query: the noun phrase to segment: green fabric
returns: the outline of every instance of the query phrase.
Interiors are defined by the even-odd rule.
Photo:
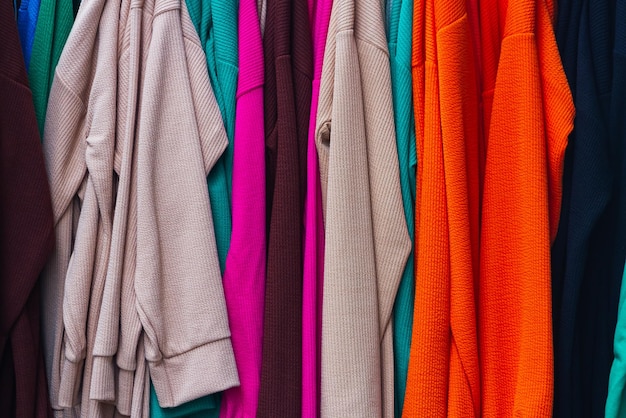
[[[231,227],[231,202],[233,147],[238,71],[238,0],[186,0],[191,19],[198,33],[207,57],[207,65],[212,88],[221,112],[229,142],[228,146],[210,173],[207,179],[219,260],[222,273],[223,273],[230,243]],[[160,408],[153,388],[151,386],[150,417],[156,418],[201,417],[206,418],[219,416],[220,394],[210,395],[190,402],[175,408]]]
[[[608,392],[605,409],[605,418],[626,418],[626,318],[626,267],[624,273],[622,280],[618,310],[618,317],[614,339],[614,358],[610,372]]]
[[[37,120],[42,139],[48,99],[55,69],[74,21],[73,0],[41,0],[40,8],[36,26],[29,69],[29,81],[32,92]]]
[[[388,34],[394,109],[400,173],[400,180],[405,216],[412,243],[414,242],[414,218],[416,174],[415,122],[413,112],[412,91],[411,56],[412,22],[413,6],[412,0],[394,0],[389,9]],[[395,415],[400,418],[404,402],[412,332],[414,300],[414,254],[411,250],[399,287],[393,311],[393,320],[395,399]]]

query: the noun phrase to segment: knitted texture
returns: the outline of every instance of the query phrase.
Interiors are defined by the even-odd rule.
[[[51,203],[40,140],[30,91],[11,3],[7,1],[0,6],[0,35],[3,41],[0,47],[0,116],[2,128],[0,137],[0,359],[0,415],[30,418],[51,416],[40,335],[40,292],[39,275],[53,249],[54,237]]]
[[[316,143],[319,156],[326,231],[323,304],[321,392],[321,417],[394,416],[393,342],[391,316],[396,293],[410,250],[410,244],[403,212],[393,112],[390,70],[381,4],[377,1],[336,0],[333,4],[322,73],[316,131]]]
[[[619,73],[617,45],[619,38],[616,32],[621,21],[617,18],[614,1],[559,1],[559,17],[557,23],[557,40],[576,107],[576,118],[566,154],[563,184],[563,202],[559,230],[552,251],[553,311],[555,355],[555,417],[573,417],[602,416],[605,410],[611,364],[613,360],[613,344],[626,246],[626,233],[624,229],[623,170],[623,133],[613,136],[612,127],[621,125],[623,110],[619,78],[611,75]]]
[[[301,413],[302,381],[302,336],[303,216],[306,187],[307,138],[311,99],[312,65],[311,43],[306,0],[268,0],[265,33],[263,42],[265,62],[264,113],[265,122],[268,246],[263,339],[263,355],[258,417],[297,416]]]
[[[28,71],[39,129],[43,137],[43,132],[49,95],[54,76],[54,72],[73,24],[74,17],[72,0],[41,0],[32,46],[31,55]]]
[[[415,126],[412,98],[411,48],[412,44],[413,0],[397,0],[390,3],[388,42],[390,55],[396,137],[399,161],[400,179],[405,218],[410,238],[414,242],[414,219],[416,180],[416,159]],[[405,396],[410,350],[413,319],[414,291],[414,257],[412,248],[402,278],[395,301],[393,315],[395,398],[395,416],[401,416]]]
[[[233,137],[235,118],[235,102],[236,98],[238,54],[237,49],[237,1],[210,0],[192,1],[187,0],[186,4],[192,21],[199,36],[202,47],[205,53],[211,85],[221,113],[229,142],[226,149],[209,174],[207,180],[217,246],[220,269],[223,274],[230,243],[232,224],[231,204],[233,153]],[[219,414],[219,395],[203,400],[194,400],[194,404],[173,409],[152,408],[151,417],[171,417],[184,416],[205,406],[209,409],[205,411],[215,417]]]
[[[304,252],[302,348],[302,418],[316,418],[319,410],[320,357],[324,252],[324,230],[318,156],[315,144],[315,129],[325,45],[332,6],[332,0],[309,0],[309,20],[311,24],[313,47],[313,78],[307,152],[307,183],[304,219],[305,229]]]
[[[552,26],[550,7],[543,1],[502,2],[492,1],[481,4],[482,81],[486,151],[482,215],[479,294],[479,341],[482,393],[482,415],[486,417],[529,416],[548,416],[552,413],[553,397],[553,356],[551,308],[550,244],[556,233],[561,202],[561,183],[564,151],[573,125],[574,109],[570,92],[557,49]]]
[[[481,416],[480,381],[476,320],[475,286],[478,270],[479,206],[478,129],[480,122],[478,110],[479,96],[469,24],[465,1],[439,1],[415,2],[413,21],[413,68],[414,102],[418,160],[415,254],[416,272],[414,320],[406,395],[402,416]]]
[[[21,42],[23,56],[26,68],[27,70],[29,68],[30,60],[38,17],[41,0],[25,0],[20,3],[20,6],[17,12],[17,22],[20,40]]]
[[[87,414],[94,413],[98,403],[89,400],[93,343],[102,298],[111,233],[113,198],[113,154],[115,134],[117,78],[115,68],[117,49],[117,17],[120,5],[109,4],[105,7],[104,0],[85,3],[79,15],[79,21],[60,60],[59,72],[55,74],[51,95],[50,110],[44,133],[44,148],[51,191],[56,235],[55,255],[48,264],[43,287],[44,308],[47,313],[44,324],[49,385],[52,407],[57,410],[66,409],[64,415],[71,415],[71,407],[82,405],[81,412]],[[110,62],[92,71],[95,60]],[[95,48],[97,55],[91,54]]]
[[[233,229],[224,278],[224,287],[234,351],[241,385],[223,392],[220,416],[231,418],[252,418],[256,416],[259,394],[261,373],[266,263],[265,162],[265,139],[263,121],[263,51],[257,9],[255,0],[241,0],[239,4],[239,36],[240,66],[237,99],[237,116],[235,122],[235,142],[233,168],[233,187],[232,191]]]

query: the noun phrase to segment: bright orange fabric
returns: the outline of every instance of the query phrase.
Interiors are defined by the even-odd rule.
[[[480,385],[474,288],[478,270],[479,202],[478,134],[479,130],[479,93],[465,0],[417,0],[414,4],[413,54],[413,72],[418,161],[415,259],[416,264],[415,312],[407,388],[403,416],[408,417],[480,416]]]
[[[553,363],[551,307],[550,244],[556,233],[559,218],[563,157],[569,133],[573,125],[574,108],[556,45],[551,20],[554,6],[544,0],[483,0],[481,4],[481,28],[483,67],[484,128],[487,144],[482,216],[478,320],[482,393],[482,413],[483,417],[551,416],[553,393]]]

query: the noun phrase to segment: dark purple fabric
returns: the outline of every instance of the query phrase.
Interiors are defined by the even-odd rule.
[[[268,0],[264,39],[265,76],[264,99],[266,144],[267,205],[268,225],[268,249],[261,384],[257,417],[293,417],[301,415],[302,378],[302,291],[303,269],[303,215],[306,190],[306,168],[307,142],[312,84],[312,51],[307,4],[306,0]]]
[[[40,314],[38,277],[53,248],[54,238],[53,221],[50,197],[44,162],[31,93],[29,88],[11,2],[0,3],[0,101],[0,417],[44,417],[52,415],[48,399],[44,365],[40,339]]]

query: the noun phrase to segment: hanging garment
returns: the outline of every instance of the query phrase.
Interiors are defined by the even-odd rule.
[[[94,331],[87,334],[87,330],[95,331],[100,308],[110,244],[113,200],[113,155],[115,135],[117,82],[116,69],[119,4],[102,0],[85,3],[81,9],[78,21],[60,62],[59,70],[55,75],[44,137],[44,148],[51,191],[55,224],[56,246],[54,255],[48,264],[43,280],[44,332],[49,386],[52,406],[58,416],[91,416],[100,405],[88,398],[91,369]],[[84,384],[82,397],[85,402],[81,407],[81,380]],[[96,62],[101,63],[92,71]]]
[[[233,153],[233,137],[235,118],[235,107],[237,83],[238,54],[237,47],[237,2],[232,0],[186,1],[192,21],[200,38],[201,45],[205,51],[211,85],[221,112],[229,142],[228,146],[209,174],[207,179],[216,239],[220,269],[223,274],[230,243],[232,225],[231,204]],[[219,395],[214,395],[206,399],[196,399],[192,403],[173,410],[157,408],[151,409],[151,416],[164,418],[182,416],[202,411],[216,418],[219,413]]]
[[[569,88],[558,53],[552,26],[552,6],[544,1],[509,2],[496,0],[481,3],[481,19],[484,119],[486,151],[482,214],[478,320],[482,394],[482,413],[483,417],[524,416],[550,416],[553,404],[553,360],[550,264],[550,245],[556,234],[561,203],[561,184],[564,152],[573,126],[574,109]]]
[[[258,417],[297,416],[301,413],[302,381],[302,338],[303,216],[306,187],[307,138],[310,113],[312,77],[312,55],[306,0],[268,0],[264,42],[265,71],[264,104],[266,155],[266,187],[268,236],[267,275],[265,290],[265,302],[262,370]]]
[[[93,374],[88,391],[90,399],[114,405],[121,415],[147,416],[148,410],[144,405],[147,401],[147,373],[143,349],[139,349],[141,325],[135,305],[137,303],[134,286],[137,249],[137,179],[135,141],[135,127],[137,123],[137,111],[141,55],[149,41],[150,37],[141,38],[142,26],[151,27],[154,5],[153,1],[124,0],[119,15],[119,38],[129,40],[121,44],[117,66],[118,81],[116,135],[114,155],[114,168],[118,184],[115,204],[110,253],[93,351]]]
[[[157,0],[155,4],[152,37],[145,61],[144,80],[140,90],[139,126],[137,136],[137,266],[135,284],[138,311],[145,334],[145,356],[150,368],[150,375],[161,407],[171,407],[239,384],[231,342],[205,178],[228,144],[219,110],[211,91],[204,53],[183,1]]]
[[[48,101],[55,70],[74,21],[73,0],[40,0],[40,4],[32,47],[28,73],[31,86],[39,130],[43,134],[45,120]]]
[[[238,69],[237,28],[237,1],[231,0],[212,0],[194,1],[188,0],[187,5],[189,13],[199,35],[201,43],[205,52],[211,85],[221,112],[229,143],[224,153],[208,176],[209,193],[215,226],[215,231],[221,270],[223,272],[229,247],[232,226],[231,215],[232,170],[233,162],[233,140]]]
[[[17,11],[17,22],[23,55],[26,68],[28,71],[33,44],[41,0],[24,0],[20,2],[19,8]]]
[[[415,290],[413,245],[414,235],[416,176],[416,159],[415,126],[412,98],[411,59],[413,8],[413,0],[388,0],[390,4],[388,38],[388,44],[390,57],[396,138],[399,159],[400,179],[405,218],[412,246],[396,297],[393,314],[395,401],[395,417],[401,416],[406,389],[413,319],[414,292]]]
[[[624,120],[624,115],[626,111],[626,81],[622,76],[626,68],[626,1],[618,0],[615,6],[614,20],[615,24],[613,58],[613,79],[610,115],[610,130],[612,149],[618,149],[621,157],[618,167],[622,171],[618,172],[619,185],[623,187],[624,172],[625,166],[623,157],[624,143],[626,136],[626,124]],[[614,359],[611,367],[606,404],[605,417],[609,418],[626,416],[626,405],[624,401],[624,396],[626,369],[624,362],[624,353],[626,353],[626,347],[624,335],[626,326],[624,323],[625,311],[623,299],[624,295],[625,281],[622,279],[617,326],[615,332]],[[621,209],[624,201],[622,192],[618,201]],[[622,226],[624,211],[619,211],[621,222],[617,224]],[[615,236],[618,242],[622,242],[623,236]],[[595,399],[601,401],[598,393]],[[622,230],[618,230],[614,233],[619,234]]]
[[[611,364],[613,360],[613,341],[618,309],[619,291],[626,252],[623,191],[624,184],[622,171],[624,154],[622,138],[611,133],[613,100],[619,100],[616,95],[617,77],[613,77],[615,61],[613,33],[616,29],[615,1],[570,1],[559,3],[559,18],[557,28],[557,39],[566,72],[576,105],[576,119],[566,155],[563,185],[563,205],[558,234],[552,250],[554,340],[555,344],[555,417],[572,417],[603,416],[605,408]],[[623,113],[616,117],[623,119]]]
[[[0,416],[47,417],[51,415],[40,336],[40,292],[39,275],[53,249],[54,237],[51,204],[43,157],[31,95],[14,19],[13,9],[10,2],[4,2],[0,7],[0,34],[2,41],[0,48],[0,124],[2,128],[0,135],[0,240],[0,388]]]
[[[226,268],[223,281],[232,340],[241,385],[227,390],[223,393],[220,416],[226,418],[252,418],[256,416],[260,386],[262,355],[264,301],[265,293],[266,257],[265,147],[265,139],[263,121],[263,93],[264,71],[263,51],[256,0],[239,0],[239,81],[237,91],[237,114],[235,122],[235,133],[232,200],[233,226],[230,249],[226,261]]]
[[[413,77],[418,169],[415,220],[415,254],[416,272],[414,318],[406,397],[402,416],[450,416],[481,417],[479,360],[476,322],[475,285],[478,271],[479,191],[478,145],[479,141],[479,96],[469,20],[465,1],[429,1],[415,2],[413,36]]]
[[[307,151],[307,182],[304,217],[305,232],[304,243],[303,309],[302,336],[302,418],[318,418],[319,404],[321,323],[323,280],[324,246],[324,230],[318,156],[315,144],[315,129],[325,45],[332,6],[332,0],[309,0],[309,17],[313,50],[313,77]]]
[[[394,417],[393,341],[391,315],[396,293],[410,250],[410,244],[403,212],[395,133],[389,60],[384,29],[383,12],[380,2],[363,0],[334,0],[330,23],[322,73],[316,132],[316,143],[319,155],[326,229],[323,306],[321,390],[321,417],[377,416]]]

